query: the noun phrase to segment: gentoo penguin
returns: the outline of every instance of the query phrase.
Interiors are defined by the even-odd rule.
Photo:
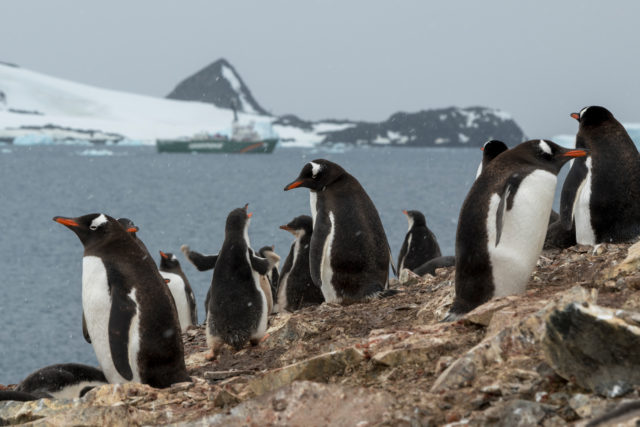
[[[307,215],[302,215],[295,218],[287,224],[279,227],[295,236],[295,240],[292,245],[281,272],[277,296],[278,309],[292,312],[306,306],[321,304],[324,300],[321,289],[313,283],[310,272],[309,263],[309,252],[313,226],[311,217]]]
[[[129,234],[140,246],[145,252],[150,259],[150,256],[148,250],[143,242],[138,238],[136,233],[140,230],[129,218],[118,218],[117,220]],[[86,326],[86,321],[83,313],[82,321],[82,325],[83,335],[85,339],[88,343],[92,343]]]
[[[300,187],[309,188],[313,227],[310,250],[310,264],[311,276],[315,284],[320,287],[327,302],[350,303],[364,301],[381,293],[388,287],[388,277],[389,265],[392,264],[389,246],[382,224],[375,206],[358,180],[337,164],[324,159],[318,159],[306,164],[296,179],[285,187],[285,191]]]
[[[180,264],[177,258],[174,254],[160,251],[160,259],[159,270],[162,277],[169,280],[167,284],[175,303],[182,332],[186,331],[188,326],[197,325],[197,311],[195,297],[189,282],[181,268]]]
[[[482,161],[478,167],[476,175],[476,179],[489,162],[503,152],[508,150],[507,146],[504,142],[497,140],[490,140],[485,143],[481,149],[483,153]]]
[[[497,140],[491,140],[487,141],[481,149],[483,153],[482,161],[477,170],[476,179],[480,174],[484,167],[486,169],[487,164],[497,157],[500,154],[508,150],[508,148],[504,142]],[[549,226],[555,222],[559,219],[559,214],[553,210],[552,210],[550,214],[549,221]]]
[[[542,249],[555,192],[558,172],[567,161],[587,155],[586,150],[569,150],[547,140],[531,140],[523,143],[505,152],[488,164],[471,188],[461,208],[456,238],[456,257],[455,298],[446,320],[453,320],[492,298],[524,292],[527,282]]]
[[[30,374],[16,387],[16,391],[24,392],[37,396],[70,399],[80,397],[89,390],[94,387],[103,385],[107,383],[105,376],[101,370],[91,366],[74,363],[66,363],[48,366],[40,369]]]
[[[435,275],[435,269],[440,268],[454,266],[455,264],[455,256],[440,256],[430,260],[418,267],[411,271],[420,276],[423,276],[427,274]]]
[[[82,281],[82,300],[87,329],[98,361],[105,376],[110,383],[139,382],[156,387],[166,387],[176,382],[191,381],[186,371],[183,347],[175,304],[155,264],[120,224],[112,217],[99,213],[94,213],[75,218],[55,217],[54,221],[64,225],[76,234],[84,246]]]
[[[406,268],[412,271],[426,262],[441,255],[440,249],[435,236],[427,226],[425,217],[420,211],[414,210],[409,211],[403,210],[402,212],[407,216],[408,224],[408,231],[403,242],[398,259],[398,270],[401,271]]]
[[[592,151],[588,158],[578,159],[574,161],[563,186],[561,197],[561,221],[565,230],[570,230],[574,224],[577,244],[619,243],[634,240],[640,233],[640,156],[635,145],[624,128],[607,109],[599,106],[590,106],[570,115],[579,122],[579,128],[576,138],[576,148],[586,148]]]
[[[265,276],[270,288],[271,295],[273,304],[272,312],[275,312],[277,308],[276,301],[275,301],[277,294],[277,288],[279,280],[279,270],[280,256],[274,252],[275,246],[264,246],[258,250],[259,256],[263,258],[272,258],[273,267]]]
[[[10,390],[0,390],[0,401],[19,401],[21,402],[37,400],[43,397],[49,397],[47,396],[36,396],[32,394],[18,391]]]
[[[268,259],[257,257],[251,249],[248,234],[248,228],[252,214],[247,212],[247,204],[245,207],[235,209],[228,215],[225,228],[225,238],[216,262],[211,285],[206,325],[207,342],[211,350],[208,358],[214,360],[224,342],[231,345],[237,352],[249,341],[255,346],[265,334],[269,309],[266,296],[261,286],[260,275],[265,275],[273,266]]]

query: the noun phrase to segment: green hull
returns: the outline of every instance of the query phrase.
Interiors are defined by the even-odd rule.
[[[256,153],[265,154],[272,153],[277,143],[277,139],[269,139],[249,142],[218,139],[194,139],[190,140],[157,140],[157,148],[158,152],[176,153],[188,153],[192,152],[205,153]]]

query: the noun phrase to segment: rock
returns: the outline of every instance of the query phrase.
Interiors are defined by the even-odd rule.
[[[488,326],[490,324],[491,320],[495,313],[506,308],[504,307],[514,306],[517,301],[520,300],[520,296],[507,296],[502,298],[491,300],[486,303],[479,306],[464,316],[466,321],[484,326]]]
[[[411,286],[417,284],[421,279],[422,278],[408,269],[404,268],[400,271],[400,273],[398,278],[401,286]]]
[[[204,378],[210,381],[217,381],[238,376],[247,375],[253,375],[255,371],[241,370],[228,370],[226,371],[208,371],[204,372]]]
[[[346,369],[357,365],[365,359],[363,353],[355,348],[351,347],[342,350],[323,354],[285,367],[268,372],[262,376],[250,381],[248,386],[255,395],[260,395],[291,383],[297,380],[328,381],[331,376],[343,374]]]
[[[602,275],[603,280],[615,278],[620,274],[624,275],[634,273],[640,269],[640,241],[639,241],[628,248],[627,255],[625,259],[619,264],[607,269],[603,270]]]
[[[498,426],[511,427],[537,426],[547,414],[551,414],[555,411],[552,406],[530,401],[517,399],[499,403],[485,412],[486,419]]]
[[[415,335],[402,342],[402,347],[387,349],[377,352],[371,359],[376,363],[387,366],[393,366],[410,363],[424,363],[433,361],[438,359],[444,348],[450,344],[450,339],[427,336]]]
[[[631,391],[633,386],[640,385],[640,330],[638,326],[627,323],[616,311],[594,305],[571,303],[560,309],[553,310],[546,318],[546,334],[543,343],[545,357],[549,363],[560,376],[602,396],[613,397],[621,396]]]
[[[610,410],[594,418],[588,422],[579,423],[575,426],[582,427],[602,427],[606,426],[629,427],[637,427],[640,423],[640,401],[637,400],[633,401],[625,402]]]
[[[395,400],[387,393],[360,388],[352,388],[334,384],[322,384],[306,381],[297,381],[284,387],[238,405],[227,414],[219,414],[205,418],[196,423],[188,423],[188,425],[219,426],[274,425],[311,426],[340,425],[367,426],[380,425],[391,416],[387,412]]]

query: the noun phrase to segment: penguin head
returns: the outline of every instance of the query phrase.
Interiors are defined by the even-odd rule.
[[[589,106],[581,109],[579,113],[572,113],[570,116],[578,121],[581,127],[586,126],[595,126],[599,125],[604,122],[610,120],[614,118],[611,112],[605,108],[600,106]]]
[[[313,222],[311,217],[307,215],[301,215],[296,217],[291,221],[288,224],[280,226],[279,228],[289,232],[295,236],[300,237],[304,234],[311,235],[313,227]]]
[[[565,163],[577,157],[583,157],[589,155],[589,150],[585,149],[570,149],[562,147],[548,140],[531,140],[521,144],[508,151],[513,152],[513,156],[517,157],[526,162],[535,164],[537,168],[544,169],[555,174],[557,174]]]
[[[324,159],[318,159],[310,162],[305,165],[296,179],[285,187],[284,192],[299,187],[305,187],[315,191],[323,191],[327,187],[340,178],[345,172],[343,168],[337,164]]]
[[[124,218],[118,218],[117,220],[126,231],[135,239],[137,238],[137,237],[136,233],[139,231],[139,227],[136,226],[131,219],[122,217]]]
[[[274,246],[264,246],[258,250],[258,253],[261,257],[266,258],[268,253],[274,253]]]
[[[481,149],[483,152],[483,163],[487,164],[486,163],[492,160],[496,157],[503,152],[508,150],[507,146],[504,142],[497,140],[490,140],[485,143]]]
[[[174,254],[170,253],[166,253],[162,251],[159,251],[160,255],[160,268],[165,270],[178,269],[180,268],[180,264],[177,258]]]
[[[74,218],[57,216],[53,218],[54,221],[66,226],[78,236],[85,248],[94,245],[99,244],[112,239],[117,239],[126,233],[125,229],[113,218],[107,215],[100,213],[94,213]]]
[[[252,214],[247,212],[248,204],[247,204],[242,208],[237,208],[231,211],[227,217],[225,229],[225,233],[245,233],[248,229],[248,228]]]
[[[409,225],[409,230],[414,226],[426,226],[426,220],[425,216],[419,211],[415,210],[406,211],[408,210],[403,210],[403,212],[407,217],[407,218]]]

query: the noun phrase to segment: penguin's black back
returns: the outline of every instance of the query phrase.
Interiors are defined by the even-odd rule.
[[[412,216],[414,222],[411,228],[407,233],[404,240],[398,260],[398,269],[401,266],[412,271],[423,264],[432,259],[441,256],[441,252],[436,237],[432,231],[427,227],[424,215],[418,211],[410,211],[406,213]]]
[[[40,393],[54,393],[65,387],[77,384],[81,382],[108,382],[103,373],[100,369],[86,365],[74,363],[52,365],[42,368],[30,374],[17,386],[16,390],[22,392],[35,394]]]
[[[315,285],[311,277],[309,266],[309,252],[312,232],[311,226],[299,240],[297,256],[295,253],[296,249],[296,241],[291,246],[290,251],[286,259],[280,277],[282,278],[287,277],[287,286],[286,293],[287,307],[283,307],[289,311],[294,311],[307,306],[320,304],[325,301],[321,289]],[[307,217],[310,226],[311,225],[311,217]],[[295,265],[292,263],[295,257]]]
[[[310,260],[312,267],[312,276],[316,284],[320,284],[319,271],[323,247],[330,228],[329,212],[333,212],[335,232],[331,252],[331,267],[333,271],[333,283],[338,283],[337,295],[346,303],[363,300],[383,290],[387,283],[390,258],[388,242],[376,207],[356,178],[346,172],[323,191],[317,192],[317,215],[311,242]]]
[[[238,350],[244,346],[259,325],[263,307],[262,297],[256,286],[251,265],[247,257],[249,251],[242,230],[238,229],[230,230],[227,225],[224,242],[218,256],[213,275],[211,286],[207,317],[212,334],[219,337],[225,342]]]
[[[591,164],[592,182],[590,204],[591,222],[596,238],[596,243],[610,242],[617,243],[629,241],[640,235],[640,155],[634,143],[624,128],[609,111],[602,107],[592,106],[587,109],[582,116],[576,138],[576,147],[585,147],[591,150]],[[573,162],[575,168],[578,162]]]

